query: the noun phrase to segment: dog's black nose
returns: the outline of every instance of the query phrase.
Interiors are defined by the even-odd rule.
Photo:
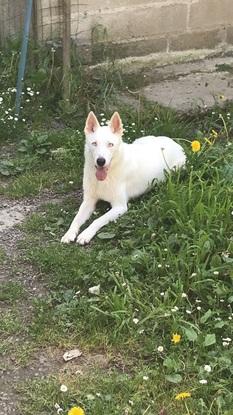
[[[103,157],[99,157],[97,160],[97,164],[99,167],[103,167],[106,161]]]

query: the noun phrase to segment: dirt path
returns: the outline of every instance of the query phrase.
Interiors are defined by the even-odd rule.
[[[17,264],[22,258],[22,252],[18,246],[18,242],[23,239],[23,232],[16,226],[24,221],[29,214],[36,211],[42,205],[48,203],[60,203],[64,198],[49,194],[33,199],[25,199],[21,201],[14,201],[7,199],[2,200],[0,211],[0,247],[7,257],[0,266],[0,283],[2,287],[9,282],[15,283],[19,283],[25,288],[26,294],[25,298],[23,302],[16,303],[12,306],[2,301],[0,310],[4,313],[16,308],[25,326],[30,319],[32,311],[32,300],[36,297],[41,297],[47,293],[47,289],[43,284],[39,276],[30,265],[24,265],[21,269],[17,270]],[[41,377],[53,372],[62,364],[62,360],[58,360],[53,353],[53,358],[44,351],[34,356],[30,364],[25,367],[21,367],[18,363],[16,358],[8,349],[1,358],[0,375],[0,415],[20,415],[17,408],[17,404],[20,398],[15,389],[18,382],[37,377]],[[7,338],[10,345],[15,343],[27,349],[27,335],[20,335],[14,334]]]
[[[0,248],[6,253],[6,259],[0,265],[0,287],[10,282],[15,283],[20,283],[24,288],[26,292],[26,296],[13,304],[5,302],[0,302],[1,313],[11,312],[13,310],[17,310],[26,332],[14,333],[8,336],[3,334],[3,339],[9,341],[9,348],[5,350],[1,358],[0,371],[0,415],[24,415],[18,410],[18,405],[22,397],[17,391],[17,387],[20,383],[30,379],[39,379],[56,373],[62,375],[63,371],[74,373],[78,372],[82,373],[93,369],[93,367],[105,370],[109,364],[108,360],[105,355],[99,354],[95,354],[82,356],[79,360],[66,363],[62,359],[63,350],[50,347],[35,349],[30,352],[31,342],[26,329],[32,316],[33,308],[33,299],[48,295],[48,290],[37,272],[28,264],[23,263],[22,267],[18,268],[18,264],[22,264],[23,254],[23,248],[19,248],[18,243],[24,239],[23,231],[17,226],[25,220],[27,216],[36,211],[44,204],[48,203],[61,203],[67,196],[48,194],[34,199],[26,199],[19,201],[7,199],[2,200],[0,211]],[[29,359],[24,363],[19,362],[17,356],[10,350],[10,346],[16,344],[18,348],[22,347],[30,355]]]

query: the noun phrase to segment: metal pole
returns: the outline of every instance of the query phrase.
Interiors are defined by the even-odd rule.
[[[64,101],[68,103],[70,96],[70,71],[71,63],[70,59],[71,49],[71,1],[69,0],[63,0],[63,97]]]
[[[26,13],[25,12],[24,26],[23,37],[21,49],[19,65],[17,82],[16,91],[16,102],[15,104],[16,110],[15,112],[17,116],[19,115],[23,84],[25,72],[26,61],[28,45],[29,36],[31,19],[32,11],[33,0],[27,0]]]
[[[32,29],[33,47],[35,47],[38,43],[39,36],[38,33],[38,14],[37,5],[37,1],[35,1],[33,2],[32,15]],[[38,55],[34,53],[33,52],[31,57],[32,59],[32,65],[34,69],[38,66]]]

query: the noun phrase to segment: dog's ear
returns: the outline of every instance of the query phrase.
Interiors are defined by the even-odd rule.
[[[123,126],[122,121],[118,112],[114,112],[109,123],[109,125],[113,133],[122,136],[123,132]]]
[[[84,132],[87,134],[94,133],[99,126],[99,123],[94,113],[91,111],[88,115],[85,126]]]

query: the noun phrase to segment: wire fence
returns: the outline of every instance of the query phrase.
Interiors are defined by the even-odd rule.
[[[18,71],[17,83],[16,106],[17,114],[19,113],[27,56],[29,38],[37,43],[48,41],[59,41],[62,48],[63,76],[62,75],[63,95],[64,100],[68,103],[70,95],[70,80],[71,58],[71,39],[76,41],[78,37],[79,18],[80,4],[79,0],[0,0],[0,47],[4,47],[4,45],[8,45],[7,40],[14,38],[20,40],[21,48]],[[86,5],[82,3],[82,13],[84,16]]]
[[[43,41],[61,39],[63,30],[63,0],[34,0],[33,5],[33,15],[31,29],[33,36],[39,41]],[[0,0],[0,45],[3,46],[9,38],[18,38],[21,36],[26,6],[26,0]],[[83,3],[81,4],[79,0],[71,0],[71,37],[75,40],[77,40],[79,33],[79,22],[80,10],[82,14],[86,5]]]
[[[50,40],[57,39],[61,38],[62,34],[63,18],[63,7],[62,0],[39,0],[35,2],[34,11],[34,21],[37,27],[37,34],[38,40]]]
[[[0,45],[4,45],[7,39],[10,38],[15,37],[20,34],[23,24],[25,10],[26,2],[23,0],[0,0]]]

